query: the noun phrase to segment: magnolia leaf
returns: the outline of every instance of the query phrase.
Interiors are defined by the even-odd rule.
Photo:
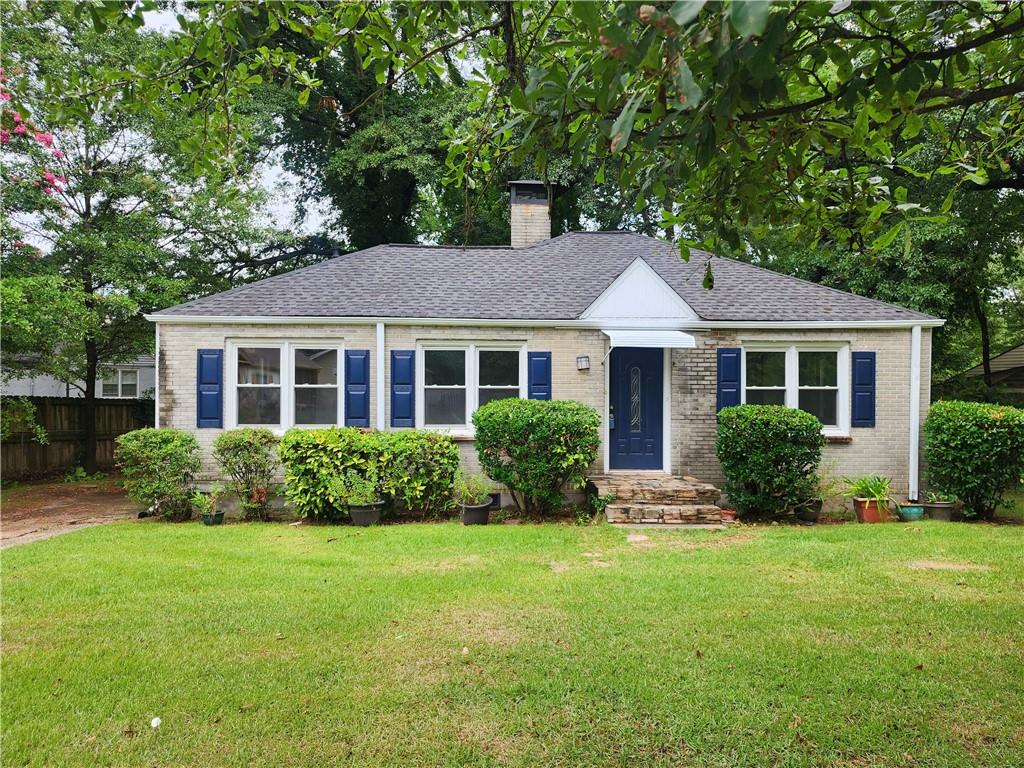
[[[627,103],[613,124],[611,130],[611,152],[615,154],[625,147],[628,142],[632,131],[636,113],[642,100],[640,94],[635,94]]]
[[[768,19],[770,8],[769,0],[733,0],[730,6],[730,19],[734,28],[741,36],[747,37],[758,35],[763,31]]]
[[[305,105],[308,103],[311,93],[311,89],[307,88],[300,92],[297,98],[297,103],[300,105]]]
[[[955,185],[948,193],[943,202],[940,209],[943,214],[948,213],[952,208],[956,190]]]
[[[872,250],[882,250],[892,244],[905,225],[905,221],[899,221],[892,227],[873,241],[871,245]]]
[[[679,96],[680,105],[687,109],[691,109],[697,107],[703,95],[702,88],[694,81],[692,73],[687,63],[684,58],[680,56],[677,63],[675,81],[676,86]]]
[[[901,138],[906,139],[911,139],[917,136],[923,128],[923,121],[921,117],[915,113],[911,112],[906,115],[903,129],[901,132]]]
[[[696,17],[705,5],[706,0],[678,0],[670,7],[669,14],[678,26],[685,26]],[[575,3],[573,5],[586,5],[589,3]]]

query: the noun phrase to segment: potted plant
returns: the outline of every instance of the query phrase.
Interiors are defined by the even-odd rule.
[[[215,485],[207,495],[197,490],[193,495],[192,500],[193,509],[201,516],[204,525],[218,525],[222,524],[224,517],[224,512],[217,509],[218,498],[220,494],[220,487]]]
[[[818,523],[824,503],[830,498],[837,496],[840,492],[839,486],[828,470],[823,468],[814,479],[815,483],[813,493],[807,501],[795,508],[795,515],[798,520],[810,524]]]
[[[962,519],[961,510],[962,506],[954,495],[930,491],[926,495],[926,500],[922,505],[924,513],[933,520],[946,521],[958,521]]]
[[[723,508],[720,510],[721,518],[723,523],[730,524],[736,522],[737,514],[736,510]]]
[[[852,497],[855,511],[860,522],[867,523],[883,522],[888,520],[889,503],[895,503],[891,496],[891,478],[879,475],[870,475],[852,479],[844,479],[848,487],[846,495]]]
[[[353,523],[358,526],[380,525],[384,504],[379,495],[376,467],[371,466],[363,474],[350,469],[332,479],[329,486],[329,495],[337,507],[346,507]]]
[[[908,501],[906,502],[898,502],[896,506],[899,519],[903,522],[915,522],[921,520],[924,516],[924,506],[920,502],[914,501]]]
[[[456,501],[461,506],[461,520],[464,525],[486,525],[489,521],[489,514],[493,501],[491,497],[492,488],[491,481],[483,475],[467,473],[461,469],[456,476],[454,483],[454,494]]]

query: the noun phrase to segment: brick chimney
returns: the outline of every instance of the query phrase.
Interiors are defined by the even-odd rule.
[[[516,247],[528,246],[551,238],[550,189],[545,182],[537,180],[516,180],[509,182],[511,197],[511,246]]]

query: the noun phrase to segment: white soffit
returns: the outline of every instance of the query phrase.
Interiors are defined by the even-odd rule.
[[[696,342],[695,337],[682,331],[668,330],[603,330],[602,332],[609,337],[611,348],[631,347],[652,348],[696,348]]]
[[[680,321],[697,320],[698,316],[686,302],[673,290],[657,272],[641,258],[636,258],[580,316],[581,320],[640,321],[656,319]]]

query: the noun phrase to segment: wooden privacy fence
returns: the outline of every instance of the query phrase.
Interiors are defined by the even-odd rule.
[[[0,445],[0,473],[5,480],[13,480],[40,477],[74,469],[82,463],[84,428],[83,422],[84,404],[81,398],[28,397],[37,407],[37,421],[47,432],[49,445],[41,445],[33,441],[29,433],[16,433]],[[113,468],[115,441],[117,436],[136,429],[154,425],[154,405],[152,400],[127,400],[97,399],[96,404],[97,460],[101,469]]]

